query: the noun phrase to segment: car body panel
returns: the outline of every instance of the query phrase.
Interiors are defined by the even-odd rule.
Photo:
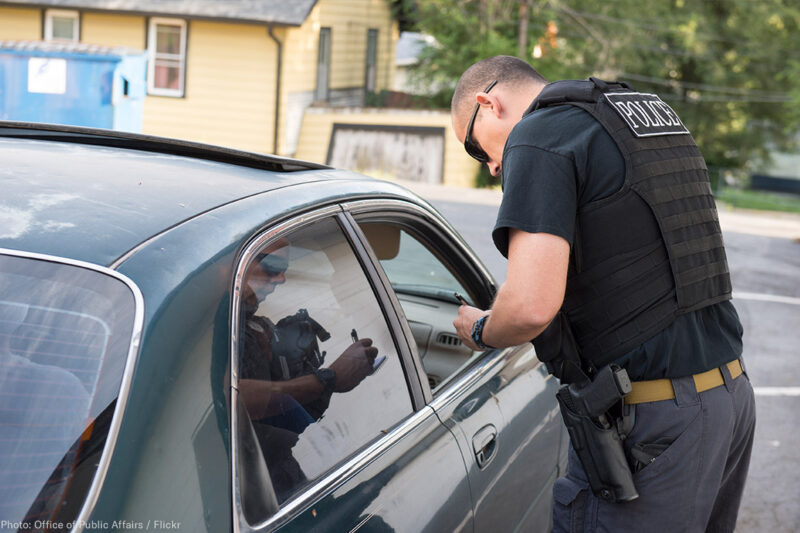
[[[389,532],[394,531],[449,532],[472,531],[473,523],[468,480],[464,475],[465,466],[460,457],[457,444],[452,434],[443,426],[430,408],[425,408],[408,434],[394,446],[372,460],[368,466],[301,514],[278,532],[329,531],[332,523],[341,531]]]
[[[168,228],[232,201],[268,190],[309,181],[348,176],[353,174],[332,170],[318,170],[311,172],[280,173],[166,154],[155,155],[142,151],[50,141],[31,142],[23,139],[0,138],[0,148],[3,152],[5,171],[2,204],[7,219],[0,233],[0,247],[25,250],[106,265],[137,245]],[[103,169],[109,169],[101,180],[96,177]],[[49,169],[59,169],[56,180]]]
[[[558,387],[556,381],[548,377],[529,344],[514,348],[497,350],[479,363],[478,371],[468,377],[468,382],[454,385],[455,393],[445,393],[431,403],[441,419],[457,436],[468,468],[474,510],[476,531],[539,531],[549,529],[552,498],[549,489],[541,491],[537,488],[548,487],[558,474],[557,459],[561,436],[560,422],[557,409],[550,401]],[[486,427],[491,428],[495,439],[488,464],[481,468],[476,457],[476,450],[479,446],[476,440]],[[549,511],[536,513],[535,509]],[[547,465],[544,469],[536,465]]]

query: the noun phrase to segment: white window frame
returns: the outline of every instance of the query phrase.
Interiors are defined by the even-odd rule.
[[[80,14],[78,10],[45,9],[44,36],[44,41],[78,42],[80,38]],[[72,19],[73,25],[73,38],[71,39],[53,38],[53,17],[67,18]]]
[[[180,19],[155,17],[148,20],[148,72],[147,77],[148,89],[148,93],[153,95],[175,97],[183,97],[185,93],[186,65],[187,22],[185,19]],[[164,58],[165,54],[158,54],[162,57],[157,58],[156,46],[157,32],[157,27],[159,24],[164,25],[176,26],[180,27],[180,53],[176,55],[170,55]],[[157,59],[169,59],[178,61],[180,70],[179,77],[179,89],[160,88],[155,86],[155,64]]]

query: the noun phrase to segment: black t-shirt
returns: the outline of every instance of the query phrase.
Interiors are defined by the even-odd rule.
[[[624,159],[613,139],[590,114],[574,106],[564,105],[539,110],[524,117],[511,132],[505,147],[502,166],[503,182],[503,197],[492,236],[497,249],[507,257],[509,228],[513,228],[532,233],[542,232],[559,236],[573,244],[576,216],[579,209],[590,202],[610,196],[623,186],[625,174]],[[730,300],[679,316],[673,323],[650,339],[618,359],[615,363],[625,368],[633,381],[680,377],[705,371],[738,358],[742,352],[742,328],[735,309]]]

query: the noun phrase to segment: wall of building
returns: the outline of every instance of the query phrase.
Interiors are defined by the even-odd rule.
[[[317,63],[320,28],[330,26],[332,35],[330,80],[331,98],[334,105],[363,105],[366,68],[367,38],[369,29],[378,29],[376,91],[390,89],[393,85],[395,44],[399,33],[397,23],[392,19],[389,3],[384,0],[319,0],[301,27],[275,29],[284,44],[283,67],[283,91],[280,98],[284,104],[281,119],[279,153],[290,156],[296,156],[300,129],[304,110],[313,104],[317,78]]]
[[[444,129],[444,154],[435,156],[443,158],[443,183],[449,185],[472,187],[479,169],[479,164],[468,156],[452,131],[450,115],[448,111],[404,110],[368,108],[352,109],[312,107],[305,111],[300,138],[296,154],[297,158],[326,164],[334,124],[350,124],[417,127],[436,127]]]
[[[0,40],[37,40],[41,38],[42,33],[41,10],[36,9],[0,7]]]
[[[269,37],[265,27],[260,25],[232,24],[191,20],[188,23],[188,33],[185,96],[181,98],[149,95],[145,101],[144,114],[144,131],[153,134],[180,138],[262,152],[273,152],[273,140],[276,76],[277,46]]]
[[[81,42],[113,47],[122,46],[140,50],[146,50],[146,28],[147,22],[144,16],[121,15],[90,12],[84,12],[81,16]]]

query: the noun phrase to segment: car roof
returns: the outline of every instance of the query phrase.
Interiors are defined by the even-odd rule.
[[[243,198],[304,183],[344,178],[365,181],[374,181],[352,172],[334,170],[322,165],[170,139],[85,128],[0,122],[0,191],[0,248],[61,256],[107,266],[144,241],[196,216]]]

